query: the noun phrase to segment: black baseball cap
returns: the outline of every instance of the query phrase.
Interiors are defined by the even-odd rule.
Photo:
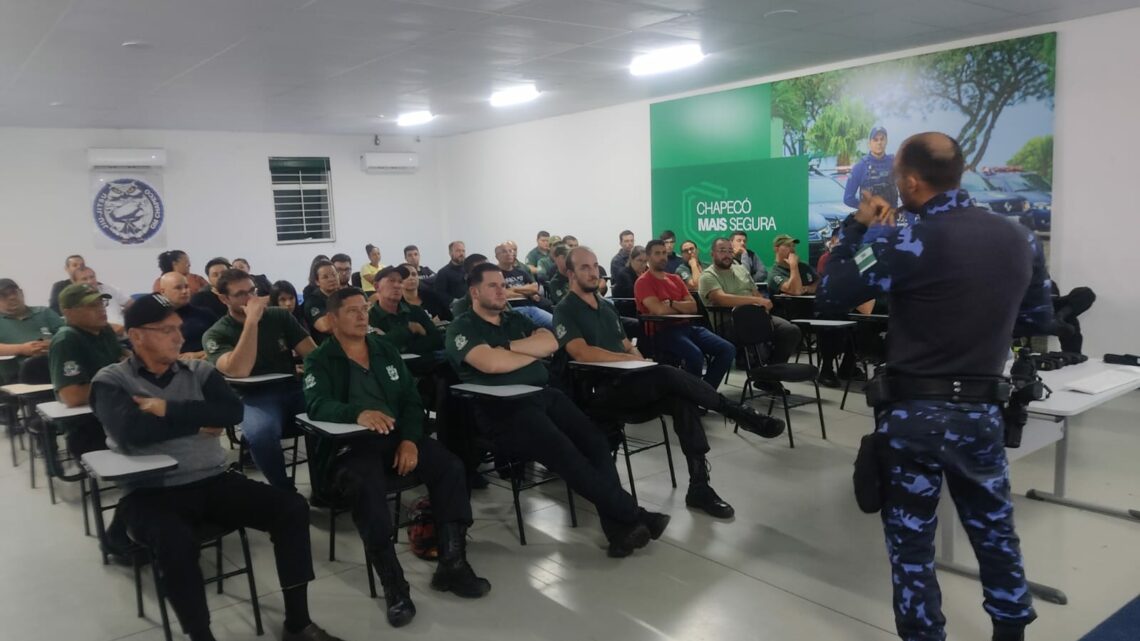
[[[375,274],[373,281],[374,285],[377,281],[382,280],[395,273],[400,275],[401,279],[406,279],[411,275],[408,269],[402,265],[392,265],[382,269]]]
[[[171,315],[176,314],[176,310],[167,298],[159,294],[150,294],[137,299],[124,313],[124,325],[127,330],[162,321]]]

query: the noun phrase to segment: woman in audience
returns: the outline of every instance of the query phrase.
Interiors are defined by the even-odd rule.
[[[210,288],[207,280],[201,276],[190,272],[191,262],[186,252],[179,250],[171,250],[160,253],[158,257],[158,263],[160,274],[153,284],[152,291],[156,293],[160,293],[160,283],[161,275],[170,272],[176,272],[186,277],[190,288],[191,296],[201,290]]]
[[[319,288],[316,282],[314,268],[317,263],[321,261],[329,261],[329,256],[321,254],[314,257],[310,266],[310,274],[308,283],[304,288],[302,293],[304,298],[308,298],[313,291],[317,291]]]
[[[380,263],[381,257],[381,252],[377,246],[370,244],[366,244],[366,252],[368,256],[368,262],[361,267],[359,271],[361,283],[361,289],[365,292],[366,298],[370,297],[375,291],[373,280],[376,273],[385,266]]]
[[[269,291],[269,305],[272,307],[280,307],[285,309],[291,313],[307,331],[309,327],[301,308],[298,304],[298,299],[295,287],[289,281],[281,280],[273,283]]]
[[[634,284],[638,277],[648,270],[647,255],[644,246],[635,246],[631,251],[625,268],[613,276],[613,297],[634,299]]]
[[[340,279],[335,267],[330,260],[318,260],[311,265],[310,282],[316,284],[317,289],[307,294],[304,300],[303,309],[313,340],[319,345],[332,334],[331,319],[326,317],[326,312],[328,296],[340,289]]]
[[[687,288],[691,290],[697,290],[700,277],[706,266],[699,261],[699,254],[696,243],[691,240],[686,240],[681,245],[681,263],[676,269],[676,275],[680,276],[685,282]]]
[[[404,301],[411,305],[423,308],[434,322],[449,321],[453,318],[448,307],[434,290],[426,286],[421,289],[419,276],[415,266],[406,263],[401,266],[408,270],[410,276],[403,281],[403,295]]]

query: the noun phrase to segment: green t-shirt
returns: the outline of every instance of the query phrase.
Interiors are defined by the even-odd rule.
[[[571,293],[555,307],[553,318],[555,334],[561,348],[565,348],[568,343],[579,338],[584,339],[588,345],[613,352],[624,353],[625,330],[619,315],[614,305],[595,293],[597,309],[592,308],[576,294]]]
[[[43,328],[47,329],[49,333],[54,334],[65,325],[61,317],[49,308],[45,307],[29,307],[23,317],[8,316],[0,314],[0,343],[7,344],[20,344],[40,339],[43,335]],[[17,381],[20,364],[27,358],[22,356],[18,356],[13,359],[0,361],[0,385],[6,385]]]
[[[558,271],[548,282],[546,286],[547,296],[553,305],[557,305],[570,294],[570,285],[567,277]]]
[[[373,305],[369,312],[369,325],[384,332],[383,338],[393,344],[402,353],[409,353],[424,356],[443,349],[443,335],[428,315],[421,307],[408,304],[400,300],[396,314],[388,313],[379,305]],[[408,325],[413,322],[420,324],[426,331],[426,335],[413,334]]]
[[[770,269],[767,281],[768,290],[770,295],[781,294],[781,285],[790,279],[790,267],[785,263],[778,263]],[[800,262],[799,265],[799,272],[802,285],[806,286],[816,283],[818,277],[814,269],[805,263]]]
[[[445,341],[447,356],[462,382],[489,385],[503,385],[520,384],[544,386],[548,379],[547,369],[541,362],[535,361],[515,371],[499,374],[489,374],[479,371],[464,360],[467,354],[477,346],[486,344],[493,348],[509,346],[510,341],[528,338],[538,328],[530,319],[518,313],[504,312],[500,314],[500,325],[494,325],[484,320],[472,310],[455,318],[448,328]]]
[[[545,279],[551,278],[554,274],[558,273],[557,266],[553,258],[549,255],[545,255],[540,258],[537,265],[538,271],[538,275]]]
[[[67,386],[88,384],[101,368],[119,362],[124,354],[124,350],[112,329],[105,327],[96,335],[70,326],[65,326],[59,330],[53,338],[49,352],[49,366],[53,388],[56,392]]]
[[[525,260],[526,264],[533,267],[539,267],[539,263],[542,258],[549,256],[549,251],[544,252],[540,248],[536,246],[526,255]]]
[[[707,307],[715,305],[708,296],[715,290],[722,290],[725,294],[739,296],[751,296],[756,289],[749,273],[745,267],[734,262],[729,270],[720,270],[714,265],[707,268],[702,272],[699,281],[699,295]]]
[[[282,308],[266,308],[258,325],[257,353],[251,376],[272,373],[282,373],[291,374],[295,372],[293,349],[309,335],[289,311]],[[209,362],[215,365],[221,356],[234,350],[243,331],[243,324],[228,314],[216,322],[203,336],[202,341]]]
[[[682,278],[688,284],[689,279],[693,276],[691,266],[686,262],[682,262],[675,268],[675,274]],[[702,274],[705,267],[701,266]]]
[[[312,336],[317,344],[320,344],[332,334],[319,331],[315,328],[316,322],[327,314],[327,296],[319,290],[315,290],[305,297],[303,305],[303,314],[309,327],[312,328]]]

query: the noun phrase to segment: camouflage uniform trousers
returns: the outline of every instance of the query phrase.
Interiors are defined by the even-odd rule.
[[[877,431],[888,436],[887,489],[882,518],[892,574],[897,632],[904,641],[942,641],[945,636],[941,597],[934,570],[937,507],[944,477],[978,561],[984,597],[983,607],[995,623],[1024,626],[1036,618],[1026,580],[1018,537],[1014,530],[1008,468],[1003,441],[1004,424],[999,405],[920,401],[903,401],[876,408]]]

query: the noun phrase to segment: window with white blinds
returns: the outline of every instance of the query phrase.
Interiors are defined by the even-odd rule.
[[[323,242],[335,240],[331,192],[329,159],[317,157],[270,157],[269,162],[274,201],[277,244]]]

